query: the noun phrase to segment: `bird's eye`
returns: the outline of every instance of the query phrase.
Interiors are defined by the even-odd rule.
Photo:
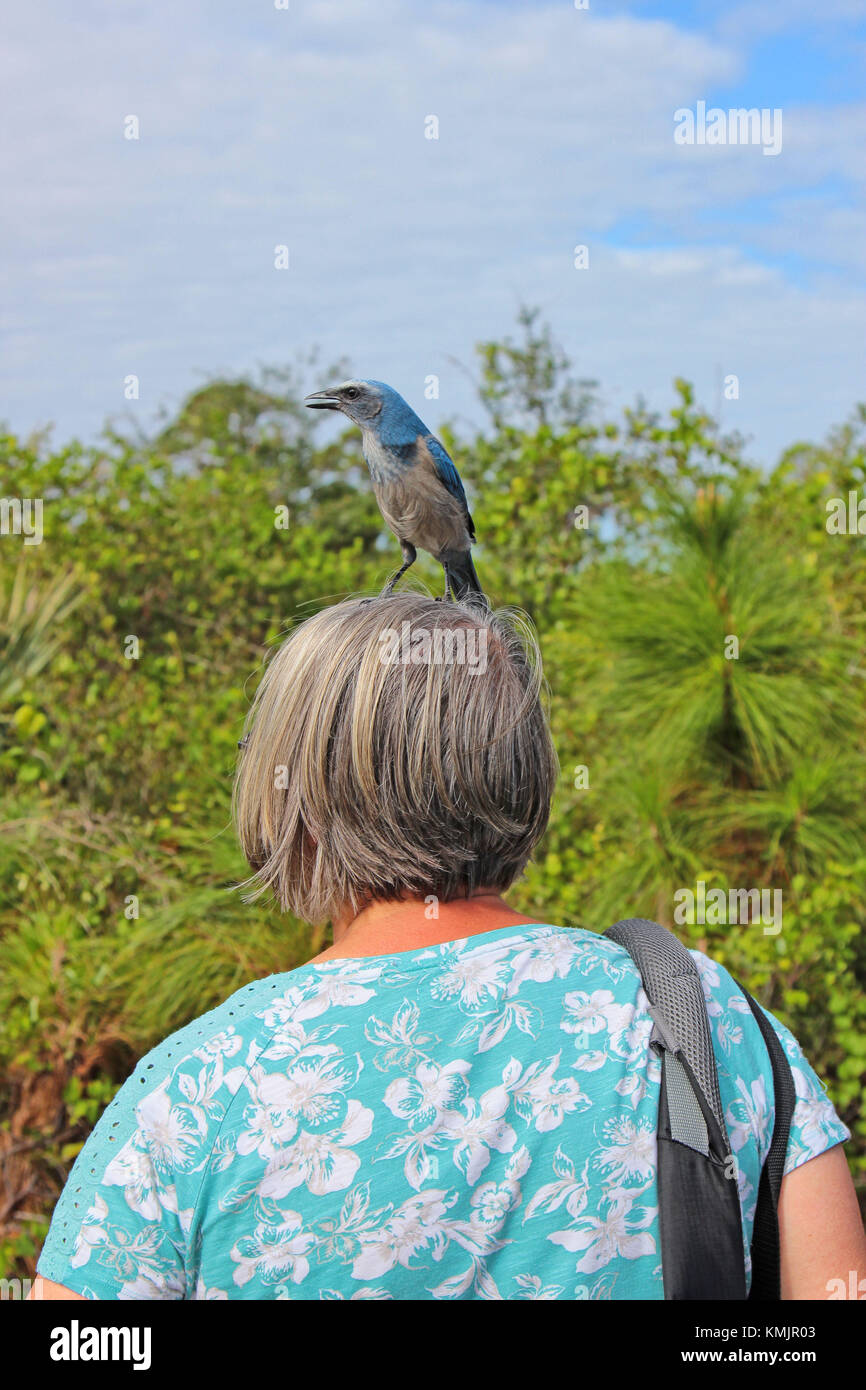
[[[350,387],[345,390],[345,396],[351,400],[357,399],[360,393],[358,388]]]

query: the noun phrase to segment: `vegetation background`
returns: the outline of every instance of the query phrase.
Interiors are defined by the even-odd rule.
[[[397,546],[383,529],[353,430],[321,447],[299,396],[337,374],[309,362],[203,386],[151,437],[110,427],[97,445],[52,448],[48,438],[0,438],[0,496],[44,498],[44,543],[28,547],[14,534],[0,540],[0,1274],[31,1276],[54,1201],[87,1132],[143,1051],[251,979],[304,962],[327,936],[228,891],[246,872],[228,823],[237,741],[266,651],[293,622],[350,593],[376,590],[397,564]],[[551,827],[535,863],[511,900],[542,919],[600,930],[619,917],[641,913],[672,925],[675,892],[704,879],[709,886],[783,890],[783,932],[773,937],[758,925],[677,927],[684,939],[720,960],[796,1033],[855,1137],[848,1150],[861,1194],[866,1186],[866,1124],[861,1107],[866,1064],[866,721],[864,635],[866,540],[827,532],[827,499],[866,492],[866,408],[860,407],[823,443],[794,442],[770,472],[749,465],[743,440],[723,436],[681,380],[668,418],[653,417],[641,404],[609,420],[591,382],[580,381],[534,312],[523,311],[515,337],[478,346],[477,386],[488,419],[484,429],[442,431],[468,487],[481,541],[476,563],[494,603],[523,606],[541,634],[562,778]],[[438,568],[424,556],[410,576],[439,592]],[[727,635],[739,637],[739,660],[724,658]]]

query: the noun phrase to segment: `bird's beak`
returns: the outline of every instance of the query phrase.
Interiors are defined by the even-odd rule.
[[[341,409],[341,402],[339,398],[333,391],[323,390],[309,395],[305,398],[303,403],[309,408],[316,409],[324,409],[337,410]]]

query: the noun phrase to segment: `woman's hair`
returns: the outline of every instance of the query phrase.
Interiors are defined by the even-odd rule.
[[[309,618],[289,635],[268,663],[247,720],[233,796],[233,813],[241,845],[253,870],[253,897],[271,888],[283,909],[316,924],[377,899],[434,896],[444,902],[484,887],[503,892],[521,873],[547,824],[558,765],[541,699],[543,682],[537,643],[525,618],[472,603],[439,602],[410,590],[384,598],[344,601]]]

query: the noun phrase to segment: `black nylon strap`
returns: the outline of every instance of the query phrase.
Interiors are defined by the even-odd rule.
[[[663,1059],[658,1126],[658,1198],[663,1280],[666,1300],[746,1299],[741,1210],[736,1181],[729,1168],[729,1145],[719,1093],[717,1071],[701,982],[693,959],[683,944],[665,928],[646,919],[627,919],[609,928],[605,935],[627,950],[637,966],[656,1024],[653,1045],[661,1050]],[[707,1125],[708,1153],[695,1137],[688,1143],[682,1087],[689,1084]]]
[[[671,1051],[684,1066],[714,1141],[707,1158],[677,1141],[670,1127],[668,1067],[663,1066],[660,1100],[658,1162],[659,1213],[666,1298],[745,1298],[741,1251],[741,1216],[738,1197],[734,1205],[730,1178],[720,1183],[718,1157],[728,1142],[718,1092],[717,1073],[705,1008],[695,1008],[697,972],[689,952],[668,929],[646,919],[625,919],[604,933],[628,951],[638,968],[657,1023],[653,1036],[659,1040],[665,1059]],[[771,1145],[761,1171],[751,1250],[752,1274],[750,1301],[777,1301],[780,1297],[780,1255],[777,1207],[784,1173],[790,1127],[796,1096],[791,1067],[772,1024],[750,993],[734,980],[747,1001],[767,1047],[773,1075],[775,1118]],[[703,1236],[709,1225],[707,1214],[714,1210],[719,1215],[714,1246],[708,1249]]]
[[[758,1301],[776,1301],[780,1299],[780,1252],[777,1208],[785,1164],[791,1120],[796,1099],[795,1087],[790,1065],[774,1028],[756,1001],[742,985],[735,981],[749,1005],[762,1034],[771,1062],[774,1089],[775,1119],[771,1145],[761,1172],[751,1248],[752,1262],[752,1282],[748,1299]]]
[[[665,1301],[743,1301],[746,1297],[741,1214],[736,1181],[728,1173],[727,1165],[712,1153],[705,1155],[685,1144],[672,1139],[667,1074],[670,1054],[663,1050],[663,1070],[660,1094],[657,1152],[660,1247]]]

